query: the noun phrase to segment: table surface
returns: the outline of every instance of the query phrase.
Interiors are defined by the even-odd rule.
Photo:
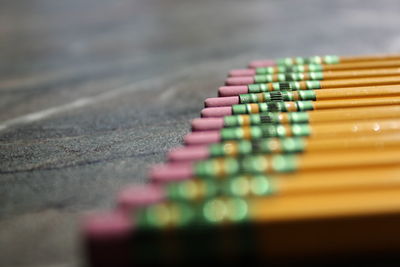
[[[1,1],[0,13],[0,266],[80,266],[84,262],[78,225],[82,214],[91,210],[104,210],[114,207],[116,192],[128,184],[146,183],[146,172],[151,164],[162,162],[168,149],[181,145],[183,135],[189,131],[189,120],[198,116],[204,99],[216,95],[216,88],[221,85],[229,69],[243,67],[250,59],[325,54],[351,55],[356,54],[400,52],[400,2],[395,0],[285,1],[199,1],[145,0],[139,1],[117,0],[72,0],[64,1],[42,0],[19,1]]]

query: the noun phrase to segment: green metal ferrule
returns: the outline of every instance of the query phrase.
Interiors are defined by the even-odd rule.
[[[311,72],[319,72],[323,71],[323,65],[319,64],[309,64],[308,67],[308,71]]]
[[[298,64],[305,65],[303,64],[308,64],[308,59],[304,57],[294,57],[292,61],[297,65]]]
[[[250,114],[246,116],[249,116],[250,125],[257,125],[261,123],[279,123],[279,119],[278,114],[266,113],[262,113],[264,114]],[[231,116],[225,116],[224,119],[224,126],[227,127],[236,127],[244,125],[244,120],[242,116],[240,115],[235,115]]]
[[[274,137],[286,137],[290,134],[294,136],[309,136],[311,132],[310,126],[307,124],[293,124],[289,126],[286,126],[278,124],[274,125],[270,124],[265,124],[267,125],[263,125],[255,126],[251,127],[251,133],[252,133],[251,137],[252,139],[256,139]],[[287,133],[287,127],[291,127],[290,130],[291,133]],[[258,133],[254,135],[253,131]]]
[[[279,141],[281,141],[281,146],[282,152],[287,153],[296,153],[303,152],[305,148],[305,143],[303,138],[297,137],[289,137],[287,138],[283,138]]]
[[[322,56],[301,57],[296,57],[294,58],[288,57],[276,59],[275,62],[278,65],[288,66],[300,64],[336,64],[340,62],[340,58],[338,56],[334,55],[327,55],[327,56],[320,57]]]
[[[279,81],[283,82],[287,80],[287,78],[291,79],[291,76],[289,75],[284,74],[286,73],[280,73],[276,74],[277,81]],[[273,82],[275,81],[270,81]]]
[[[262,153],[266,153],[270,152],[270,148],[269,143],[270,138],[265,138],[261,139],[252,141],[252,152],[253,154]]]
[[[277,66],[276,67],[277,70],[276,73],[282,73],[291,72],[291,66],[285,66],[279,65]]]
[[[246,104],[239,104],[235,105],[232,105],[232,113],[235,114],[246,114],[248,113],[247,110]]]
[[[210,145],[209,150],[211,158],[212,157],[219,157],[230,156],[227,152],[226,148],[232,144],[228,143],[230,144],[223,142],[225,143],[218,143]],[[248,154],[252,152],[252,143],[246,140],[241,140],[234,144],[237,146],[237,152],[239,155],[243,155]]]
[[[237,197],[215,197],[197,202],[190,202],[177,200],[175,201],[169,201],[155,204],[138,209],[135,213],[135,218],[138,230],[148,230],[159,229],[157,230],[176,228],[183,228],[196,227],[192,229],[197,229],[198,226],[219,224],[224,223],[241,223],[247,221],[250,217],[248,204],[245,199]],[[158,232],[152,232],[158,235]],[[152,238],[158,238],[152,235]]]
[[[209,200],[205,201],[201,206],[201,214],[205,223],[210,224],[233,223],[239,223],[244,222],[248,220],[250,215],[249,210],[248,204],[245,199],[234,197],[219,197]]]
[[[271,160],[271,168],[273,172],[281,172],[285,173],[294,171],[298,168],[297,157],[296,155],[274,155]]]
[[[223,194],[231,196],[241,197],[258,196],[266,196],[274,194],[276,191],[276,185],[273,184],[272,180],[268,177],[264,175],[241,175],[243,176],[238,176],[231,178],[233,179],[225,180],[223,187]]]
[[[174,200],[195,200],[203,198],[207,198],[212,197],[218,194],[219,189],[217,184],[216,184],[215,180],[207,179],[200,180],[198,179],[190,179],[185,181],[172,183],[167,184],[165,188],[167,193],[167,199]]]
[[[238,172],[239,168],[238,161],[231,157],[226,157],[224,158],[214,159],[199,161],[195,164],[193,169],[194,175],[200,178],[214,177],[219,176],[229,176],[234,174]]]
[[[310,57],[296,57],[292,58],[290,57],[282,58],[278,59],[275,61],[277,65],[289,66],[294,65],[314,64],[322,64],[323,62],[323,58],[319,56],[312,56]]]
[[[312,81],[308,80],[310,81],[305,81],[306,85],[306,89],[321,89],[321,85],[320,81]]]
[[[258,174],[265,173],[270,167],[270,163],[264,156],[260,155],[254,156],[255,155],[250,155],[243,158],[240,163],[241,167],[241,171],[244,173],[254,174]]]
[[[311,80],[323,80],[324,78],[323,76],[323,72],[309,72],[310,81]]]
[[[255,125],[271,123],[273,124],[277,124],[281,123],[280,116],[279,112],[263,112],[258,114],[248,114],[250,122],[250,125]],[[236,127],[244,125],[244,121],[242,115],[233,115],[229,116],[224,116],[224,127]],[[292,112],[288,114],[290,123],[303,122],[308,122],[308,114],[304,112]],[[261,107],[263,103],[260,103]]]
[[[250,128],[250,138],[253,139],[258,139],[262,138],[263,134],[262,128],[261,130],[259,127],[253,126],[251,127]],[[244,136],[244,129],[241,129],[243,133]]]
[[[301,90],[303,91],[298,91],[298,92],[300,99],[304,101],[304,100],[308,100],[315,101],[316,99],[316,94],[314,90]]]
[[[309,124],[293,124],[291,129],[292,131],[293,136],[310,136],[311,134],[311,128]]]
[[[260,153],[267,154],[274,153],[272,152],[276,151],[276,138],[264,138],[259,140],[255,140],[252,142],[253,150],[253,154]]]
[[[215,144],[211,144],[209,147],[209,153],[211,157],[222,157],[226,155],[223,144],[217,143]]]
[[[275,101],[295,101],[293,93],[287,91],[280,91],[279,95],[274,94],[274,92],[268,92],[256,94],[243,94],[239,95],[239,99],[241,104],[254,103],[268,102]],[[308,96],[310,98],[301,99],[304,100],[313,100],[313,98],[311,98],[310,94],[303,94]],[[263,94],[263,96],[261,99],[259,94]]]
[[[261,112],[286,112],[287,110],[287,108],[285,102],[272,102],[268,103],[260,103],[259,106]]]
[[[167,199],[170,201],[197,201],[203,199],[208,199],[220,196],[238,197],[261,196],[266,196],[274,194],[276,191],[276,185],[274,185],[273,180],[269,176],[261,175],[244,175],[234,176],[228,179],[219,180],[217,179],[193,179],[187,181],[177,182],[167,184],[165,188],[167,192]],[[167,207],[162,207],[158,206],[158,212],[165,212]],[[155,209],[149,209],[150,213],[157,213],[157,208]],[[157,214],[147,214],[151,217],[157,217]],[[157,218],[153,218],[149,221],[158,224],[154,221]],[[144,218],[142,217],[142,223]]]
[[[293,81],[291,82],[281,82],[271,83],[274,91],[296,91],[301,89],[301,86],[299,82]]]
[[[284,75],[285,79],[279,79],[280,82],[291,81],[301,81],[305,79],[305,77],[304,73],[300,73],[293,72],[289,73],[281,74]]]
[[[314,108],[313,101],[298,101],[296,102],[297,108],[298,111],[303,111],[314,110]]]
[[[322,63],[322,58],[319,56],[312,56],[307,58],[306,59],[307,63],[305,64],[322,64],[323,62]]]
[[[271,75],[255,75],[254,77],[254,81],[256,84],[259,83],[268,83],[273,82],[273,76]]]
[[[246,140],[241,140],[243,141],[239,141],[237,145],[237,151],[239,155],[244,155],[252,153],[252,144],[251,142]]]
[[[298,168],[297,157],[296,155],[287,155],[276,155],[269,158],[261,155],[259,156],[247,156],[242,159],[240,163],[241,167],[241,171],[245,173],[256,174],[268,173],[269,171],[276,172],[283,172],[283,173],[296,171],[295,170]]]
[[[137,224],[138,228],[143,229],[155,229],[184,227],[196,221],[197,208],[195,205],[190,205],[190,202],[176,201],[169,201],[167,202],[159,203],[142,208],[139,208],[135,214]]]
[[[251,114],[249,115],[250,125],[257,125],[261,123],[263,118],[265,118],[260,116],[263,114]],[[243,125],[243,121],[242,124],[240,125]]]
[[[281,91],[279,92],[282,97],[283,98],[279,101],[292,101],[296,100],[294,98],[294,94],[292,92],[288,91]]]
[[[224,127],[234,127],[240,125],[239,118],[241,117],[234,115],[230,116],[225,116],[224,119]]]
[[[323,57],[323,63],[328,64],[336,64],[340,63],[340,57],[335,55],[328,55]]]
[[[234,115],[243,114],[259,113],[270,112],[283,112],[287,111],[287,106],[286,102],[281,101],[283,102],[274,102],[251,104],[242,104],[232,105],[232,111]],[[253,112],[252,109],[252,105],[258,105],[258,112]],[[308,101],[309,102],[311,102],[311,106],[312,108],[312,101]],[[307,101],[303,101],[303,102],[307,102]],[[305,109],[308,110],[310,109]]]
[[[294,61],[293,58],[287,57],[284,58],[280,58],[275,60],[276,65],[278,65],[289,66],[298,63]]]
[[[251,93],[255,93],[266,92],[268,91],[268,87],[267,84],[249,84],[248,87],[248,92]]]
[[[237,115],[233,115],[231,116],[225,116],[224,119],[224,127],[235,127],[243,125],[243,120],[241,116]]]
[[[240,94],[239,97],[239,102],[242,104],[251,103],[255,103],[259,102],[259,96],[256,94]]]
[[[259,138],[264,138],[273,137],[284,136],[285,132],[284,133],[284,128],[282,125],[273,125],[265,124],[267,125],[253,126],[260,129],[262,134],[261,135]],[[283,131],[282,132],[282,127],[283,127]]]
[[[280,122],[279,113],[275,112],[266,112],[262,113],[249,115],[251,116],[258,117],[258,119],[250,122],[252,125],[267,124],[279,124]]]
[[[298,64],[300,65],[294,65],[286,67],[286,70],[283,72],[304,72],[306,71],[306,67],[304,67],[308,65]]]
[[[244,138],[243,133],[241,129],[242,128],[228,128],[224,129],[221,129],[220,133],[222,141],[223,140],[239,140]]]
[[[277,71],[275,71],[275,67],[263,67],[259,68],[256,68],[256,75],[266,75],[273,74]]]
[[[290,123],[309,123],[309,114],[306,112],[291,112],[287,114],[289,118]]]

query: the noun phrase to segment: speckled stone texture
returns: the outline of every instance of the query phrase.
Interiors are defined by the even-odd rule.
[[[146,182],[146,172],[150,164],[162,162],[168,149],[180,145],[183,137],[190,129],[189,120],[198,116],[205,98],[215,96],[230,69],[243,67],[251,59],[302,55],[333,54],[344,55],[400,51],[400,2],[393,0],[285,1],[191,1],[153,0],[149,1],[107,0],[24,0],[20,1],[1,1],[0,18],[0,266],[79,266],[84,264],[78,231],[79,217],[88,210],[99,210],[113,207],[116,191],[128,184]]]

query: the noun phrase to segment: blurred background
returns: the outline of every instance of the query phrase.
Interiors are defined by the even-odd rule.
[[[189,120],[198,116],[204,99],[214,95],[230,69],[244,67],[251,59],[332,54],[344,55],[400,52],[400,2],[395,0],[281,1],[149,0],[136,1],[120,0],[71,0],[65,1],[43,0],[23,0],[19,1],[0,1],[0,266],[80,266],[84,261],[79,234],[79,219],[86,211],[112,208],[117,190],[128,184],[145,182],[147,166],[164,160],[164,153],[170,148],[181,144],[181,138],[189,129]]]

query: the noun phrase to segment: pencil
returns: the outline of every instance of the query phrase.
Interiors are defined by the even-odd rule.
[[[382,106],[360,107],[341,109],[333,109],[299,112],[269,112],[254,114],[235,115],[213,118],[197,118],[192,120],[191,125],[193,131],[201,131],[218,130],[225,127],[234,127],[267,124],[281,124],[304,123],[327,123],[343,121],[368,120],[375,119],[381,119],[400,118],[400,106],[394,105],[390,105],[388,106]]]
[[[356,192],[360,190],[368,190],[382,188],[389,188],[400,187],[400,166],[383,167],[361,169],[339,170],[335,172],[325,171],[284,174],[266,175],[241,175],[219,179],[196,178],[180,181],[174,181],[160,185],[161,184],[149,184],[144,188],[140,189],[151,194],[157,194],[158,202],[167,200],[182,201],[197,201],[203,199],[220,196],[237,197],[263,197],[267,196],[276,197],[283,197],[301,194],[332,193],[336,193],[342,191],[351,191]],[[118,196],[118,207],[125,212],[141,206],[153,204],[152,200],[148,203],[138,202],[136,195],[138,191],[135,186],[122,190]]]
[[[348,150],[353,150],[368,149],[377,151],[390,148],[400,147],[400,132],[391,132],[378,135],[364,136],[335,136],[328,138],[313,138],[295,137],[273,138],[265,138],[253,140],[241,140],[227,141],[220,143],[215,143],[207,145],[186,146],[174,149],[168,152],[168,159],[172,162],[179,162],[203,160],[209,158],[230,156],[228,157],[235,157],[254,154],[269,154],[292,153],[302,153],[323,152],[330,153],[335,151],[344,153]]]
[[[376,61],[395,60],[399,60],[400,56],[397,54],[383,54],[379,55],[371,55],[349,56],[344,56],[330,55],[322,56],[300,57],[289,57],[281,58],[274,60],[255,60],[249,63],[249,67],[252,68],[266,67],[280,65],[286,66],[308,64],[333,64],[350,63],[361,62]]]
[[[269,74],[283,73],[292,72],[313,72],[334,71],[355,70],[362,69],[366,69],[391,68],[400,67],[400,60],[390,60],[388,61],[374,61],[356,62],[352,62],[341,64],[306,64],[285,66],[283,65],[268,67],[255,68],[256,74],[260,75]]]
[[[229,72],[235,74],[225,80],[225,85],[245,85],[259,83],[281,82],[292,81],[315,80],[334,80],[338,79],[361,78],[372,77],[395,76],[400,74],[400,68],[385,68],[381,69],[368,69],[354,70],[336,71],[314,72],[290,72],[284,73],[256,75],[255,70],[251,69],[236,70]]]
[[[313,101],[352,98],[375,97],[396,97],[400,96],[400,85],[386,85],[382,86],[358,87],[341,88],[325,90],[278,91],[267,92],[246,94],[241,94],[237,96],[207,98],[204,102],[205,107],[216,107],[229,106],[237,104],[260,103],[265,102],[288,101],[302,101],[311,100]]]
[[[346,137],[368,135],[378,135],[384,133],[392,133],[400,131],[400,119],[395,119],[370,120],[360,121],[347,121],[331,123],[311,124],[291,124],[287,125],[277,124],[267,124],[255,126],[251,126],[224,128],[217,131],[200,131],[187,134],[184,138],[185,144],[190,145],[202,145],[231,140],[251,140],[274,137],[306,137],[317,138]]]
[[[247,114],[255,114],[267,112],[288,112],[309,111],[313,110],[336,109],[362,107],[370,107],[381,106],[396,105],[400,104],[400,97],[378,97],[374,98],[362,98],[325,100],[321,101],[305,101],[283,102],[256,103],[248,104],[241,104],[233,105],[230,107],[218,107],[204,108],[201,112],[202,117],[220,117],[232,115]]]
[[[268,83],[264,84],[254,84],[239,86],[223,86],[218,89],[219,96],[233,96],[241,94],[254,93],[266,92],[279,91],[295,91],[300,90],[323,89],[339,88],[360,87],[367,87],[383,85],[398,85],[400,82],[400,76],[388,76],[386,77],[363,78],[353,79],[330,80],[328,81],[311,81],[289,82]]]
[[[289,259],[303,259],[307,257],[350,254],[358,254],[362,252],[391,252],[395,255],[400,248],[398,224],[400,209],[399,187],[352,192],[344,191],[333,194],[303,194],[289,197],[221,198],[214,198],[196,202],[168,201],[144,207],[128,215],[117,213],[103,214],[86,218],[83,229],[86,247],[90,256],[90,263],[102,266],[128,266],[148,264],[177,264],[199,262],[241,262],[239,261],[271,263]]]
[[[325,170],[335,171],[340,169],[359,168],[387,166],[395,166],[400,164],[400,149],[396,148],[377,151],[372,150],[368,151],[364,150],[346,151],[346,153],[315,153],[293,154],[271,155],[249,155],[241,158],[227,157],[215,158],[193,162],[183,163],[168,163],[154,166],[151,170],[149,176],[154,181],[160,182],[174,180],[183,180],[195,177],[225,177],[243,174],[261,174],[284,173]]]

